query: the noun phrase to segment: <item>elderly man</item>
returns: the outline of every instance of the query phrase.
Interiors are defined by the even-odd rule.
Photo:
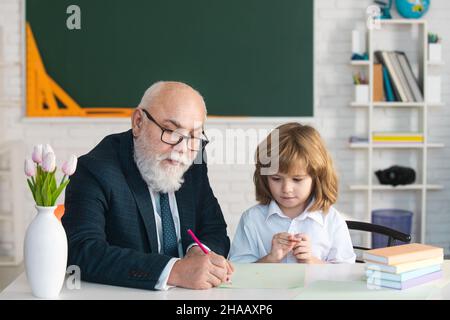
[[[210,187],[206,165],[201,157],[204,146],[208,141],[202,127],[206,118],[206,107],[201,95],[188,85],[176,82],[158,82],[151,86],[145,93],[140,104],[132,116],[132,129],[123,133],[107,136],[89,153],[79,158],[78,166],[66,191],[65,204],[65,214],[62,220],[67,234],[69,246],[68,265],[79,265],[83,280],[113,285],[162,290],[175,286],[196,289],[207,289],[228,281],[234,269],[225,258],[229,250],[229,240],[226,233],[226,225],[219,205]],[[193,231],[210,252],[206,255],[187,233],[188,228]]]

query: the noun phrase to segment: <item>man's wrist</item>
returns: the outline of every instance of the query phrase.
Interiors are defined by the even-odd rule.
[[[177,260],[174,264],[172,268],[168,278],[167,285],[174,286],[178,286],[179,281],[179,277],[178,274],[179,274],[178,270],[179,264],[181,260]]]
[[[169,288],[173,286],[169,283],[169,279],[170,273],[171,273],[175,263],[179,260],[181,259],[177,258],[171,258],[161,273],[159,278],[156,284],[155,285],[155,289],[158,290],[166,290],[171,289]]]

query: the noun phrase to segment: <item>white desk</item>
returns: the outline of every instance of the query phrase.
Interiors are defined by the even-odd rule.
[[[167,300],[266,300],[315,299],[444,299],[450,299],[450,260],[446,260],[443,266],[444,278],[427,284],[401,291],[392,289],[382,288],[376,290],[368,288],[364,279],[364,264],[345,265],[298,265],[298,272],[304,273],[304,287],[292,289],[246,289],[216,288],[208,290],[191,290],[180,288],[174,288],[167,291],[152,291],[111,286],[81,282],[81,289],[68,290],[65,285],[58,299],[76,300],[81,299],[95,300],[100,299],[113,300],[117,299],[150,300],[156,299]],[[34,299],[27,281],[25,273],[23,273],[0,294],[0,300],[21,299]],[[287,269],[283,263],[275,267],[281,272]]]

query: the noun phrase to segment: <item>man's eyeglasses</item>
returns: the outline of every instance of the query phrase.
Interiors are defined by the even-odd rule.
[[[167,144],[174,146],[180,143],[184,140],[186,140],[187,146],[189,150],[194,151],[198,151],[204,148],[209,142],[209,141],[203,129],[202,134],[204,137],[199,138],[199,137],[186,136],[174,130],[168,129],[163,127],[159,124],[156,121],[145,109],[139,109],[142,110],[149,120],[156,124],[162,131],[161,136],[161,141]]]

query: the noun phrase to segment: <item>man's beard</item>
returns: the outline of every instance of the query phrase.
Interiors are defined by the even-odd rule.
[[[134,140],[134,160],[142,177],[147,184],[153,191],[165,193],[177,191],[180,188],[184,181],[183,176],[194,160],[189,160],[186,154],[181,155],[177,152],[171,152],[164,154],[157,154],[153,149],[151,144],[145,135],[142,135]],[[169,164],[165,165],[161,162],[166,159],[171,159],[179,162],[179,164],[175,166]],[[185,143],[183,140],[181,143]]]

